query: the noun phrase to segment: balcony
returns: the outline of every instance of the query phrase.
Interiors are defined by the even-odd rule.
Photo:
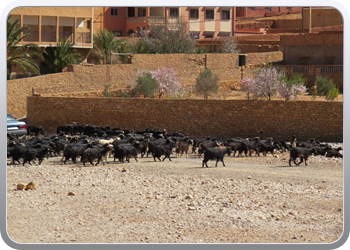
[[[148,17],[128,17],[126,21],[129,25],[130,23],[139,24],[137,23],[143,24],[147,23],[148,24],[165,24],[165,17],[159,16],[150,16]]]

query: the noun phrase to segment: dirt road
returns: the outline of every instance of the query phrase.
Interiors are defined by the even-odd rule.
[[[41,166],[7,166],[7,222],[8,234],[13,241],[24,243],[214,243],[285,243],[330,243],[338,240],[343,230],[343,159],[330,159],[318,156],[310,158],[308,166],[288,167],[288,152],[274,157],[225,157],[226,168],[220,162],[215,169],[215,161],[208,162],[209,168],[201,168],[202,160],[196,156],[167,159],[163,162],[154,162],[152,158],[139,158],[137,163],[133,158],[129,163],[122,164],[117,162],[104,165],[82,167],[81,163],[63,165],[59,158],[51,158],[43,162]],[[33,180],[37,186],[36,190],[20,191],[16,189],[18,183],[26,184]]]

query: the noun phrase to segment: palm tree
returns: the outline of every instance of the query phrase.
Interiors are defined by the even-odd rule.
[[[126,42],[121,39],[116,39],[113,33],[106,30],[99,29],[96,34],[93,35],[94,43],[94,49],[101,53],[101,54],[103,58],[104,64],[110,63],[111,61],[111,52],[117,52],[122,53],[126,52]]]
[[[55,73],[62,72],[63,68],[70,64],[76,64],[79,60],[83,59],[82,58],[77,50],[72,47],[73,45],[68,39],[68,37],[65,37],[62,41],[57,43],[57,46],[53,47],[50,43],[50,45],[44,52],[44,64],[48,69],[50,73]]]
[[[7,21],[7,79],[9,79],[12,72],[12,67],[17,67],[21,68],[24,74],[27,73],[28,69],[32,71],[33,74],[37,75],[41,74],[40,73],[39,67],[33,59],[37,57],[37,58],[42,59],[42,55],[41,55],[39,46],[35,44],[30,43],[23,45],[18,45],[23,39],[31,35],[29,34],[31,33],[23,34],[23,32],[30,29],[29,27],[25,25],[19,28],[15,27],[19,24],[19,19],[17,19],[12,23],[10,22],[11,16],[8,16]]]

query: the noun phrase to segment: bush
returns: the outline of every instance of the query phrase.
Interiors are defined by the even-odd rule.
[[[110,90],[109,92],[110,85],[105,85],[105,87],[103,93],[104,97],[110,97]]]
[[[231,37],[226,37],[222,39],[222,44],[221,53],[240,53],[240,50],[238,48],[238,39],[234,36],[229,36]]]
[[[338,87],[337,89],[336,87],[334,88],[333,89],[329,91],[328,95],[326,97],[327,100],[331,100],[332,101],[338,97],[339,93]]]
[[[281,97],[285,98],[286,101],[295,99],[300,95],[306,92],[306,87],[304,86],[305,80],[302,74],[294,74],[289,78],[286,76],[281,77],[280,81],[280,85],[278,87],[278,92]]]
[[[317,93],[319,96],[323,96],[327,97],[330,91],[332,91],[335,87],[336,89],[335,83],[334,85],[333,80],[326,77],[321,76],[317,76],[316,79],[315,84],[317,88]]]
[[[216,75],[212,74],[211,70],[209,69],[205,69],[204,71],[200,72],[199,76],[196,80],[195,91],[196,89],[197,94],[203,94],[205,99],[208,99],[209,93],[217,93],[219,88],[217,82],[218,84],[219,79]]]
[[[141,39],[134,44],[130,44],[128,48],[129,52],[136,54],[150,54],[151,50],[150,45],[143,39]]]
[[[137,84],[135,88],[136,93],[140,95],[144,95],[146,97],[150,97],[156,94],[158,89],[159,85],[156,79],[151,76],[153,75],[149,72],[145,72],[136,80]]]
[[[268,65],[262,68],[261,68],[254,79],[244,77],[240,84],[242,90],[246,92],[249,99],[251,93],[255,99],[261,99],[265,98],[270,101],[272,97],[278,94],[286,100],[286,101],[295,99],[301,94],[306,92],[306,88],[304,85],[305,80],[301,74],[294,74],[290,77],[287,77],[283,71],[275,67]]]
[[[159,97],[160,99],[164,93],[168,96],[177,96],[178,92],[182,89],[182,85],[180,83],[180,79],[177,72],[172,68],[159,68],[159,69],[149,72],[153,75],[151,76],[156,79],[159,85],[158,89]]]
[[[121,92],[119,95],[119,97],[124,98],[129,98],[132,96],[130,94],[125,91]]]

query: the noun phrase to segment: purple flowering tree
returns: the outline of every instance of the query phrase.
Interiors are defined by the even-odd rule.
[[[254,79],[248,78],[243,78],[241,82],[241,89],[247,93],[248,99],[250,94],[252,94],[253,98],[260,99],[264,99],[271,100],[271,97],[279,95],[287,100],[293,100],[298,96],[306,91],[306,87],[304,85],[304,81],[301,75],[293,75],[291,79],[288,79],[283,71],[275,67],[264,67],[259,71]]]
[[[152,75],[157,81],[159,85],[158,91],[160,99],[163,94],[170,96],[180,97],[183,96],[184,88],[181,84],[180,81],[180,77],[179,77],[177,72],[172,68],[160,68],[158,69],[150,72]]]

